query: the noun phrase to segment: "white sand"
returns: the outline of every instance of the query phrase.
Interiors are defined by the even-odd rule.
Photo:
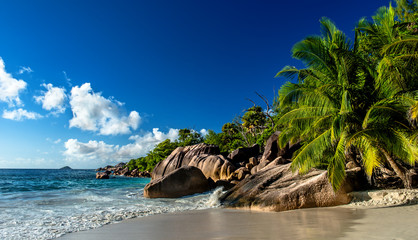
[[[418,203],[418,189],[397,189],[395,190],[382,190],[370,191],[356,192],[350,193],[353,197],[352,202],[345,206],[354,207],[368,207],[366,208],[375,207],[386,207],[391,206],[412,205]]]
[[[128,220],[117,224],[112,224],[97,229],[65,235],[62,239],[86,239],[91,240],[98,239],[102,240],[111,239],[280,239],[284,240],[305,239],[418,239],[418,205],[414,205],[418,198],[418,190],[385,190],[383,191],[374,191],[353,193],[354,201],[347,205],[337,207],[304,209],[282,212],[254,212],[242,210],[220,209],[214,209],[171,214],[164,214]]]

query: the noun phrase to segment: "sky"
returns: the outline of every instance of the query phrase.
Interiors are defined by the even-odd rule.
[[[36,0],[8,0],[0,2],[0,168],[59,168],[67,165],[73,168],[95,168],[143,156],[157,144],[166,139],[176,140],[180,128],[191,128],[204,134],[209,129],[220,132],[223,124],[231,121],[253,105],[251,100],[265,108],[264,103],[255,92],[262,94],[272,103],[281,85],[288,80],[274,78],[275,74],[286,65],[302,67],[301,63],[291,57],[291,47],[306,36],[319,34],[319,20],[324,16],[329,18],[350,37],[354,37],[353,27],[360,18],[372,16],[380,6],[388,5],[389,1],[377,0],[272,1],[164,0],[146,1]]]

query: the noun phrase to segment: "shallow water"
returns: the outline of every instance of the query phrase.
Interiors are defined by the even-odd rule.
[[[56,238],[66,233],[96,228],[108,224],[131,218],[170,212],[179,212],[187,210],[204,209],[218,206],[217,198],[212,194],[219,194],[219,190],[215,193],[211,192],[178,199],[147,199],[143,197],[143,188],[151,179],[141,178],[116,177],[106,180],[95,179],[95,170],[44,170],[0,169],[0,239],[47,239]]]

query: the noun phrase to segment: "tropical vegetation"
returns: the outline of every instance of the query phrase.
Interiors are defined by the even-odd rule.
[[[218,145],[221,151],[227,153],[241,147],[248,147],[254,144],[264,145],[269,136],[276,131],[281,131],[279,142],[280,148],[289,143],[301,143],[302,147],[293,154],[291,167],[302,175],[314,167],[327,170],[329,180],[335,191],[341,187],[345,179],[347,162],[351,161],[356,165],[362,168],[367,175],[372,176],[376,169],[384,166],[393,169],[406,187],[411,187],[411,168],[418,160],[418,0],[397,0],[395,8],[391,5],[379,8],[371,20],[365,18],[360,20],[355,27],[354,40],[350,40],[331,20],[323,17],[320,21],[320,35],[307,37],[293,46],[292,56],[302,62],[306,67],[301,69],[291,66],[286,66],[275,76],[291,79],[281,87],[272,107],[264,96],[257,94],[266,104],[265,109],[255,104],[244,111],[243,115],[223,125],[220,134],[211,130],[204,136],[190,129],[181,129],[177,141],[166,140],[158,144],[147,156],[131,160],[128,164],[130,169],[136,168],[151,171],[156,164],[168,156],[176,147],[190,145],[203,142]]]
[[[358,23],[355,30],[355,38],[353,42],[326,17],[321,20],[321,36],[310,36],[295,44],[292,50],[294,58],[301,60],[307,68],[300,69],[286,65],[276,76],[296,79],[295,83],[289,82],[281,87],[278,99],[279,107],[288,111],[280,117],[278,124],[285,124],[279,141],[282,146],[288,142],[302,141],[303,147],[293,155],[292,168],[302,174],[315,167],[328,169],[328,178],[336,191],[340,188],[345,178],[345,165],[348,160],[358,161],[368,175],[373,175],[373,170],[385,164],[389,165],[403,181],[406,188],[411,186],[409,172],[403,165],[414,165],[418,160],[417,134],[418,94],[418,1],[398,0],[395,7],[381,7],[371,21],[362,18]]]

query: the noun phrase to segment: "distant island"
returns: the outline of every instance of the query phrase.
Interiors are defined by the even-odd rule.
[[[68,166],[63,166],[65,167],[60,168],[60,170],[72,170],[72,168]]]

